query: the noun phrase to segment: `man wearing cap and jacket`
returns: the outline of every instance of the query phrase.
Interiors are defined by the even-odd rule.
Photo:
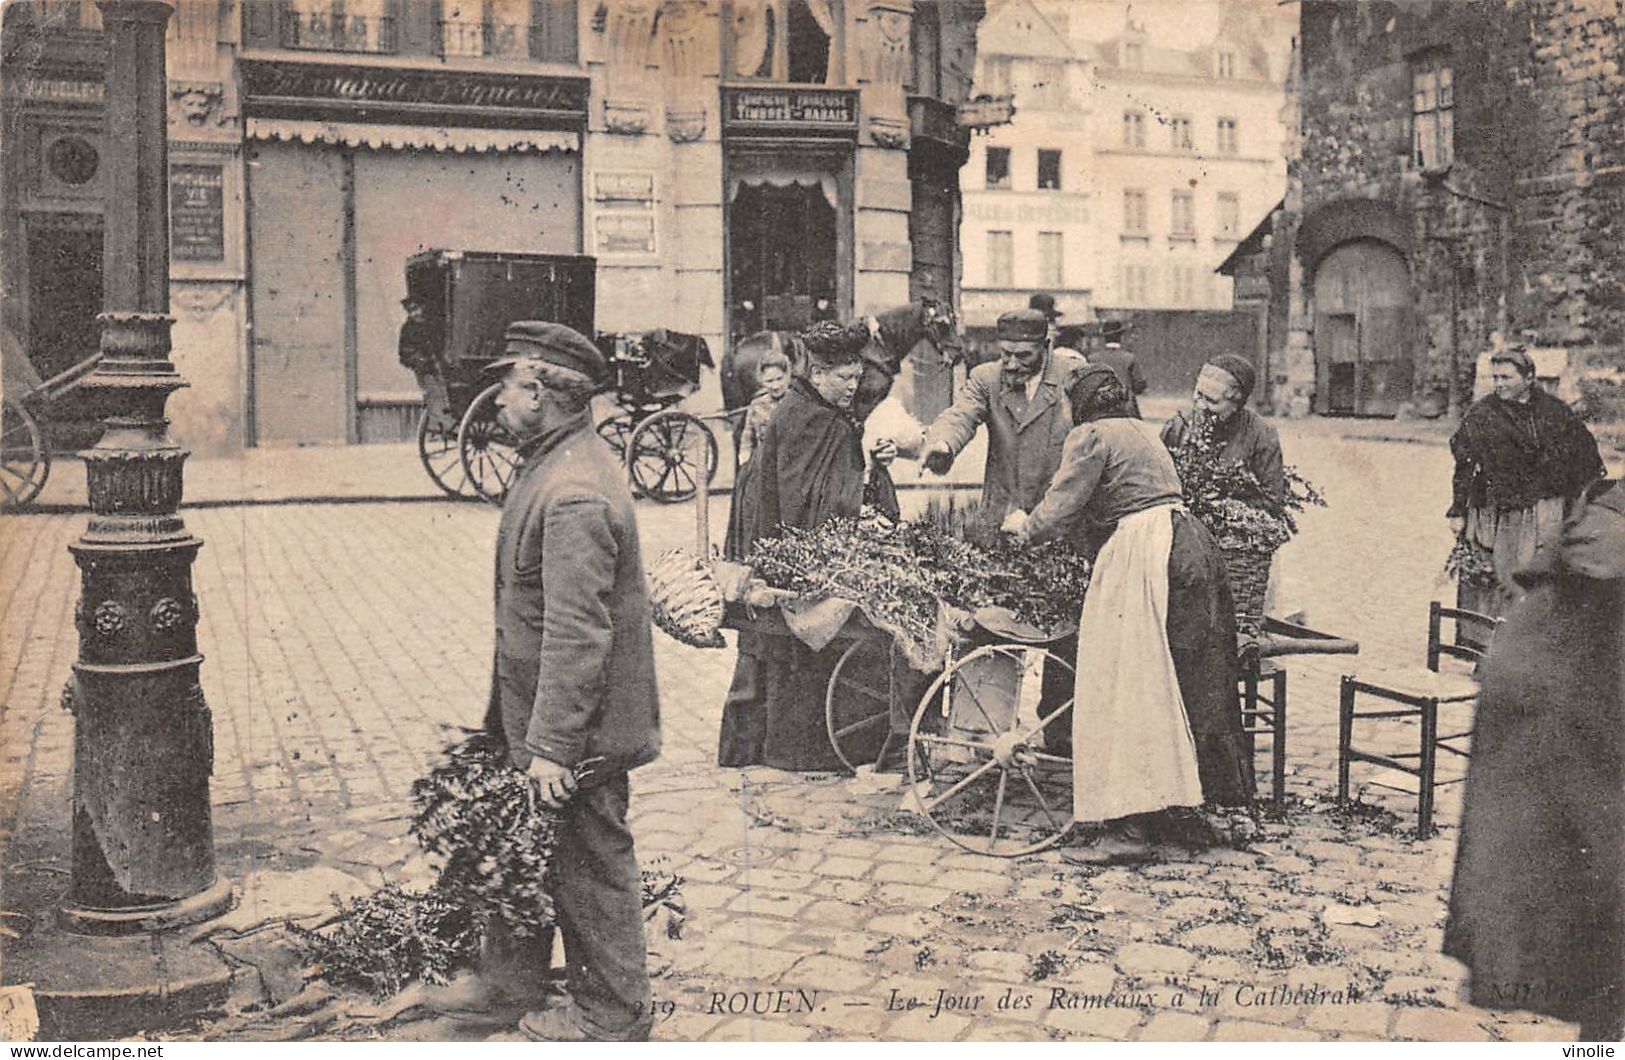
[[[921,449],[924,467],[940,475],[946,472],[983,423],[988,427],[989,441],[982,499],[986,517],[996,525],[1012,510],[1030,511],[1041,499],[1060,462],[1061,451],[1072,424],[1066,388],[1085,361],[1070,350],[1049,350],[1049,321],[1042,311],[1029,308],[1005,313],[996,322],[1001,359],[971,369],[952,406],[940,414],[927,429]]]
[[[650,1028],[650,996],[638,866],[626,820],[630,770],[655,760],[660,750],[659,708],[647,597],[632,502],[624,474],[593,431],[587,403],[608,375],[603,356],[593,343],[565,325],[517,321],[505,331],[505,357],[490,367],[504,371],[497,420],[520,439],[523,463],[504,501],[496,548],[494,672],[485,728],[506,745],[514,766],[531,776],[545,805],[565,810],[551,873],[559,925],[568,959],[569,1005],[532,1010],[520,1022],[520,1031],[537,1040],[647,1040]],[[511,954],[513,978],[533,980],[506,983],[511,998],[521,1001],[546,961],[542,953]],[[578,785],[571,769],[590,759],[601,759]]]
[[[1135,354],[1123,346],[1128,328],[1124,321],[1110,320],[1102,322],[1100,330],[1102,349],[1092,352],[1087,358],[1090,363],[1103,364],[1111,368],[1129,392],[1128,409],[1134,418],[1142,418],[1137,398],[1148,389],[1148,383],[1139,368]]]

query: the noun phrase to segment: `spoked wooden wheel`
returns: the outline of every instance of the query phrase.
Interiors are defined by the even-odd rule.
[[[662,503],[676,503],[693,497],[698,489],[708,486],[718,467],[719,448],[708,426],[695,416],[678,410],[667,410],[652,415],[637,426],[626,446],[626,463],[634,491]]]
[[[478,496],[496,504],[501,503],[519,467],[518,442],[497,420],[495,399],[503,385],[497,382],[484,390],[471,402],[462,419],[458,433],[461,466]]]
[[[869,638],[854,642],[842,655],[832,672],[826,692],[826,726],[832,747],[840,761],[851,771],[875,761],[887,736],[890,704],[890,641],[886,638]]]
[[[616,460],[624,462],[627,444],[636,425],[633,415],[627,412],[621,411],[607,417],[596,424],[595,431],[606,443],[615,455]]]
[[[1061,840],[1072,824],[1073,763],[1070,755],[1048,751],[1045,738],[1059,743],[1070,720],[1072,665],[1044,648],[1020,645],[992,645],[976,649],[948,666],[927,690],[914,717],[910,735],[909,769],[918,808],[941,833],[968,851],[1010,858],[1044,849]],[[1044,666],[1060,667],[1069,691],[1061,702],[1040,704]]]
[[[417,440],[420,459],[429,476],[444,492],[453,497],[473,499],[479,496],[463,466],[458,439],[459,420],[447,409],[431,410],[426,408],[420,421]]]
[[[0,506],[8,510],[24,506],[33,501],[42,489],[49,475],[51,461],[50,452],[39,424],[25,406],[10,398],[6,398],[0,411]]]

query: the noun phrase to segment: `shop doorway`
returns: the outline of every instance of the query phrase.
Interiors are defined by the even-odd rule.
[[[816,320],[838,318],[838,211],[831,199],[833,180],[804,184],[741,183],[729,207],[728,261],[731,283],[730,331],[735,340],[763,330],[800,331]]]
[[[103,237],[100,224],[56,225],[29,220],[27,227],[27,333],[23,343],[31,363],[41,381],[50,378],[98,353],[101,330],[96,320],[103,303]],[[101,428],[84,392],[70,392],[53,401],[46,429],[53,449],[70,452],[93,444]]]
[[[1320,263],[1313,282],[1316,317],[1314,344],[1317,374],[1317,411],[1330,414],[1392,417],[1412,396],[1414,385],[1413,317],[1408,270],[1404,256],[1386,244],[1375,240],[1359,240],[1336,247]]]

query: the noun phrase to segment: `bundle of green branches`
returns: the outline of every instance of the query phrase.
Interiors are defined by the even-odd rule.
[[[1446,574],[1464,586],[1481,589],[1495,586],[1497,582],[1492,553],[1464,535],[1457,538],[1447,559],[1445,567]]]
[[[386,999],[414,981],[443,985],[458,971],[473,966],[492,926],[499,922],[511,937],[533,937],[552,928],[556,919],[548,878],[563,816],[542,804],[530,777],[512,766],[505,748],[488,735],[477,731],[448,747],[441,763],[412,786],[415,814],[409,828],[422,847],[442,860],[434,885],[422,892],[388,886],[348,903],[335,898],[338,914],[319,930],[298,930],[329,981]],[[645,873],[642,880],[645,904],[676,902],[682,880],[669,873]],[[591,759],[576,768],[578,782],[588,777],[599,760]]]
[[[891,526],[835,519],[812,531],[784,528],[779,537],[758,540],[750,558],[754,572],[771,586],[809,597],[838,597],[859,603],[868,615],[921,645],[933,643],[940,604],[971,612],[989,606],[1008,608],[1022,621],[1046,629],[1076,621],[1089,581],[1089,562],[1063,542],[1023,545],[997,532],[997,522],[986,518],[978,506],[933,505],[919,518]]]
[[[1183,491],[1186,508],[1209,529],[1222,547],[1252,552],[1272,553],[1299,532],[1295,516],[1310,505],[1324,507],[1326,503],[1319,491],[1291,466],[1284,467],[1286,489],[1283,497],[1275,498],[1240,460],[1224,458],[1215,436],[1216,421],[1210,416],[1195,416],[1182,443],[1172,453]]]

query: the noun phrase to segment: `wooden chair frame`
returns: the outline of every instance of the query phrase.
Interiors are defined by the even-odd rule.
[[[1256,753],[1256,740],[1260,735],[1270,740],[1272,779],[1272,802],[1278,809],[1284,804],[1287,736],[1287,674],[1283,667],[1267,661],[1252,659],[1242,665],[1242,726],[1247,740],[1250,757]]]
[[[1348,802],[1351,763],[1357,761],[1380,765],[1417,778],[1418,838],[1426,838],[1434,834],[1435,787],[1461,782],[1459,778],[1441,782],[1436,779],[1439,751],[1467,758],[1470,752],[1455,743],[1472,737],[1472,725],[1459,732],[1439,734],[1440,706],[1474,702],[1477,694],[1467,699],[1413,694],[1346,674],[1341,678],[1339,717],[1338,801]],[[1436,601],[1430,602],[1426,659],[1428,670],[1437,673],[1443,656],[1476,663],[1487,651],[1500,619],[1464,609],[1446,607]],[[1421,728],[1418,751],[1385,755],[1357,749],[1352,745],[1355,719],[1397,719],[1417,717]],[[1401,705],[1396,709],[1357,711],[1356,698],[1362,694]],[[1448,643],[1442,634],[1445,619],[1453,621],[1455,635]],[[1487,634],[1481,639],[1469,635],[1464,627],[1481,627]]]

